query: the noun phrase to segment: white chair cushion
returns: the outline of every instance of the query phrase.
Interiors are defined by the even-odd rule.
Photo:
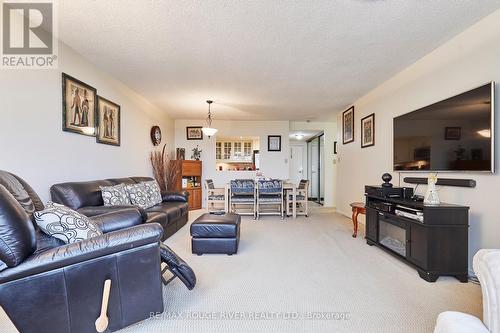
[[[440,314],[437,319],[435,328],[433,333],[489,333],[487,329],[484,325],[481,320],[471,315],[459,312],[451,311],[447,311]]]
[[[496,249],[482,249],[474,255],[473,266],[474,270],[481,284],[481,289],[483,297],[483,320],[485,325],[491,333],[500,333],[500,250]]]

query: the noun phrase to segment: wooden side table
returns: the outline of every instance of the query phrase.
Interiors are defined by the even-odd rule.
[[[353,232],[352,237],[355,238],[357,237],[358,226],[358,222],[357,218],[359,214],[363,214],[366,215],[365,203],[361,202],[355,202],[350,204],[352,208],[352,218],[354,231]]]

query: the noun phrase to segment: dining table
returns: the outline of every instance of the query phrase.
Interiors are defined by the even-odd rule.
[[[283,197],[285,204],[287,201],[287,196],[290,195],[292,196],[292,216],[295,220],[296,216],[296,196],[297,184],[293,183],[289,181],[283,181]],[[230,212],[230,183],[226,183],[225,188],[225,196],[228,200],[225,200],[225,211],[226,213]]]

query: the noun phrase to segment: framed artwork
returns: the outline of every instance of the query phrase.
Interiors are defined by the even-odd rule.
[[[187,140],[203,140],[203,134],[201,125],[196,127],[186,127],[186,134]]]
[[[268,138],[268,151],[273,151],[277,152],[281,151],[281,136],[279,135],[269,135]]]
[[[375,144],[375,115],[373,112],[372,114],[365,117],[361,119],[361,148],[365,148],[367,147],[374,146]]]
[[[445,140],[460,140],[461,138],[461,127],[445,127]]]
[[[176,148],[176,160],[185,160],[185,148]]]
[[[151,128],[150,135],[151,139],[154,146],[160,145],[162,137],[161,130],[159,126],[154,126]]]
[[[350,143],[354,141],[354,106],[350,107],[350,108],[343,112],[342,117],[342,130],[343,144],[345,144]]]
[[[106,144],[120,146],[121,127],[121,123],[120,106],[98,95],[97,100],[97,123],[96,125],[97,129],[96,142]]]
[[[89,136],[96,136],[96,110],[97,90],[89,85],[70,76],[62,72],[62,130]]]

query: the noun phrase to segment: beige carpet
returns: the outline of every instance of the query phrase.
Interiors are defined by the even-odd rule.
[[[442,311],[455,310],[480,315],[481,309],[480,286],[471,283],[462,284],[452,278],[441,278],[435,283],[428,283],[419,278],[417,272],[381,250],[367,245],[360,235],[356,240],[351,237],[351,221],[327,208],[314,208],[309,218],[286,219],[284,223],[277,217],[266,216],[257,222],[248,217],[243,217],[240,247],[237,255],[209,255],[197,256],[190,253],[189,224],[167,240],[167,244],[189,263],[196,272],[198,281],[194,290],[188,291],[178,279],[164,288],[165,313],[162,317],[150,319],[121,331],[121,333],[199,332],[432,332],[437,315]],[[191,221],[203,212],[191,212]],[[0,332],[5,332],[0,323]]]

